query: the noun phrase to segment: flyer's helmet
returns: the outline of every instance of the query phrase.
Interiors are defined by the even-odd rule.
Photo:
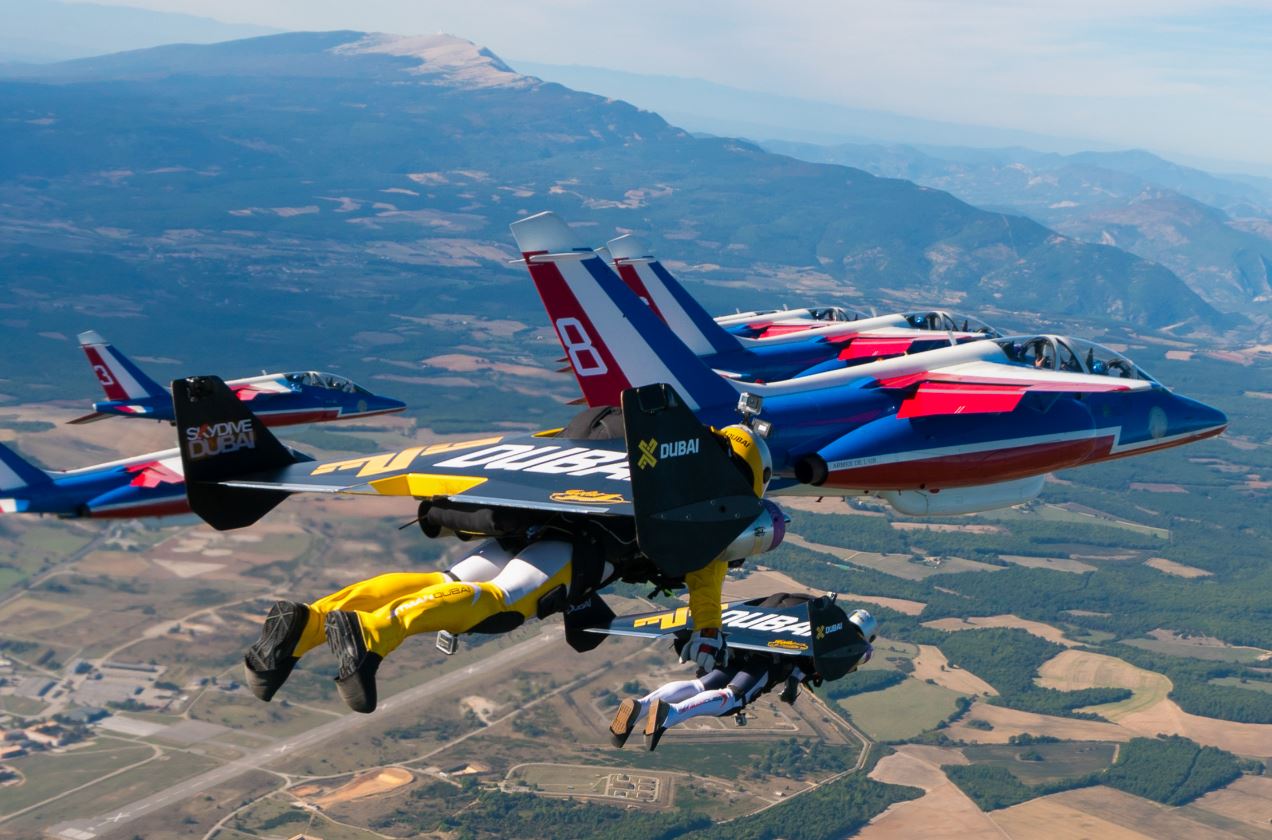
[[[749,474],[749,478],[756,496],[762,497],[772,476],[772,457],[766,442],[748,426],[740,424],[733,424],[720,429],[719,433],[728,442],[736,461],[744,465]]]

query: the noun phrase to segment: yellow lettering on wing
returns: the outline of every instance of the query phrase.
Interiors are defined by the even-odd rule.
[[[387,453],[322,464],[312,470],[311,475],[321,475],[341,471],[356,470],[359,478],[407,469],[417,457],[455,451],[498,443],[504,436],[499,435],[481,439],[450,443],[441,443],[424,446],[411,447],[394,453]]]
[[[635,620],[633,627],[641,627],[656,624],[663,630],[686,625],[690,611],[688,607],[681,607],[674,611],[646,617]]]
[[[381,495],[410,496],[417,498],[427,498],[459,495],[487,481],[485,477],[477,477],[412,473],[390,476],[368,482]]]

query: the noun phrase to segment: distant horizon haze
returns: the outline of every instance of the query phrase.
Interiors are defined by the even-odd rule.
[[[468,6],[425,0],[369,0],[355,5],[333,0],[275,0],[267,4],[245,0],[108,0],[94,4],[202,16],[235,25],[290,30],[350,29],[408,34],[444,32],[474,41],[508,60],[602,68],[628,73],[682,77],[757,92],[938,122],[1067,139],[1090,139],[1092,149],[1140,148],[1215,170],[1272,176],[1272,101],[1266,93],[1272,86],[1272,7],[1259,0],[1231,0],[1217,4],[1198,0],[1075,0],[1064,5],[1033,0],[975,0],[954,5],[933,0],[894,0],[886,5],[818,0],[780,9],[757,0],[711,1],[692,5],[652,0],[635,13],[608,4],[558,0],[529,4],[498,0]]]

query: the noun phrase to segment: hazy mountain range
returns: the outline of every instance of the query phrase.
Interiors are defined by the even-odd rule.
[[[47,363],[36,335],[113,326],[213,348],[228,360],[301,365],[343,359],[353,373],[389,358],[414,369],[430,341],[443,347],[457,338],[411,325],[445,311],[545,324],[522,270],[504,264],[513,254],[506,224],[524,213],[551,208],[579,225],[597,246],[620,230],[643,231],[663,256],[683,268],[717,310],[777,299],[837,298],[853,304],[942,302],[1030,324],[1041,314],[1213,332],[1229,322],[1168,269],[1121,249],[1066,237],[1024,216],[978,209],[944,192],[848,167],[804,162],[735,140],[696,137],[628,104],[520,75],[487,51],[461,39],[334,32],[277,35],[203,46],[172,46],[8,71],[1,84],[0,267],[10,294],[4,339],[10,360]],[[493,342],[523,356],[522,341]],[[330,339],[313,346],[315,325]]]
[[[948,191],[979,207],[1021,213],[1074,238],[1118,246],[1171,268],[1204,298],[1220,308],[1241,311],[1253,304],[1263,312],[1272,298],[1272,181],[1254,177],[1220,176],[1167,161],[1143,151],[1048,154],[1021,148],[983,149],[866,144],[813,145],[775,140],[762,143],[765,148],[807,160],[859,167],[879,176],[901,178]]]

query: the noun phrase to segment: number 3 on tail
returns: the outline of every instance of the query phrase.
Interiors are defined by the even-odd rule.
[[[576,374],[581,377],[589,377],[608,373],[608,368],[583,324],[576,318],[566,317],[555,320],[555,326]]]

